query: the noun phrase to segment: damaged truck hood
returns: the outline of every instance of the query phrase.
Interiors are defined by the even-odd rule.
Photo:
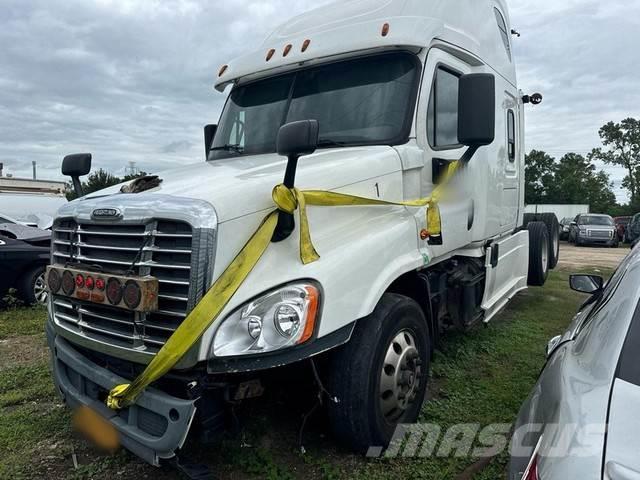
[[[158,173],[161,183],[155,188],[136,194],[142,202],[147,195],[160,194],[206,201],[215,207],[219,221],[223,222],[274,207],[271,193],[274,186],[282,182],[287,160],[275,154],[232,158],[188,165],[181,168]],[[301,189],[315,189],[334,190],[372,178],[395,172],[401,169],[400,159],[395,149],[387,146],[368,146],[326,150],[321,150],[312,155],[303,157],[299,160],[296,181],[296,186]],[[87,202],[93,199],[104,199],[98,203],[104,206],[107,195],[126,195],[120,192],[121,184],[88,195],[70,204],[69,208],[80,202]]]

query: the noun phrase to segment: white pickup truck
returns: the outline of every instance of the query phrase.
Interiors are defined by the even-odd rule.
[[[262,46],[219,68],[216,90],[232,88],[218,124],[205,127],[206,162],[179,167],[124,191],[118,186],[85,196],[62,207],[53,227],[48,333],[56,384],[69,406],[91,406],[117,430],[122,445],[154,465],[177,454],[188,435],[211,438],[223,427],[230,402],[257,395],[270,386],[261,381],[264,371],[306,361],[328,395],[326,403],[336,439],[359,451],[387,445],[397,424],[415,422],[424,402],[431,357],[444,332],[490,321],[527,284],[542,285],[558,259],[558,225],[554,215],[524,218],[524,106],[542,99],[518,91],[511,41],[511,29],[505,0],[353,0],[336,2],[288,21],[267,38]],[[272,191],[287,170],[286,187],[335,192],[396,203],[376,206],[307,206],[309,229],[320,259],[304,265],[299,257],[300,217],[283,211],[271,244],[219,315],[168,373],[148,387],[127,408],[109,409],[104,402],[113,386],[128,383],[141,373],[238,254],[274,206]],[[90,155],[68,156],[62,169],[76,180],[90,169]],[[438,205],[406,206],[397,203],[428,198],[438,189],[444,193]],[[441,229],[432,229],[427,220],[429,210],[440,208]],[[449,178],[449,166],[459,159],[458,170]]]

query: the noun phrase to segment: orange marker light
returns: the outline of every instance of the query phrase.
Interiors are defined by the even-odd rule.
[[[220,77],[225,73],[228,68],[228,65],[223,65],[220,69],[218,73],[219,78]]]
[[[305,52],[308,48],[311,42],[311,40],[310,39],[306,39],[303,43],[301,50],[301,52]]]
[[[318,311],[319,295],[317,288],[312,286],[308,286],[304,288],[308,294],[309,302],[307,315],[307,319],[302,336],[297,343],[301,344],[305,342],[311,338],[314,332],[315,327],[315,323]]]
[[[285,46],[283,53],[283,57],[286,57],[290,52],[292,48],[292,46],[293,45],[289,44]]]
[[[386,37],[388,35],[390,28],[390,27],[389,23],[384,23],[382,27],[382,31],[381,33],[383,37]]]
[[[428,239],[430,235],[428,231],[426,229],[422,229],[420,233],[420,237],[423,241]]]
[[[266,60],[267,61],[271,60],[271,59],[275,53],[275,49],[271,48],[267,53]]]

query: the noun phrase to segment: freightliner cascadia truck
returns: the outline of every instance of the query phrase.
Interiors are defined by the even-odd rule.
[[[510,21],[505,0],[353,0],[336,2],[289,20],[255,49],[214,71],[216,90],[230,90],[218,123],[204,128],[206,160],[83,196],[60,209],[53,227],[51,265],[46,273],[49,291],[47,332],[56,386],[69,407],[83,411],[115,433],[116,442],[155,466],[183,451],[186,438],[213,438],[226,424],[231,405],[269,390],[265,374],[305,361],[315,375],[335,439],[357,451],[387,446],[397,425],[415,422],[424,403],[432,354],[446,332],[488,322],[526,285],[541,285],[558,260],[558,227],[555,215],[524,216],[524,109],[541,101],[539,94],[525,95],[517,87]],[[90,153],[65,156],[62,169],[82,195],[80,177],[90,172]]]

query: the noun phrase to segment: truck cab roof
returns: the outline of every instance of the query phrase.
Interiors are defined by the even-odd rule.
[[[445,2],[436,0],[351,0],[334,2],[291,19],[276,29],[258,49],[232,61],[220,68],[215,84],[216,89],[222,91],[231,83],[244,82],[298,68],[303,64],[329,61],[333,58],[342,58],[385,49],[410,49],[417,50],[430,47],[435,40],[456,46],[478,62],[487,64],[515,85],[516,77],[511,48],[511,26],[505,0],[459,0],[455,2]]]

